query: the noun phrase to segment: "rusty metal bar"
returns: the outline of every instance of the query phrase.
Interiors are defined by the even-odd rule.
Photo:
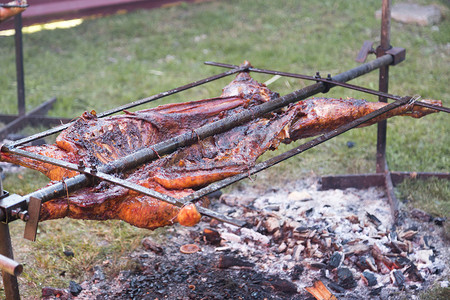
[[[23,54],[23,50],[22,27],[22,14],[20,13],[14,17],[15,33],[15,43],[16,63],[17,85],[18,110],[18,115],[21,116],[25,115],[26,111],[25,102],[25,88],[24,77]]]
[[[0,269],[13,276],[18,276],[22,273],[23,269],[23,266],[15,261],[1,254],[0,255]]]
[[[236,69],[232,70],[218,74],[181,86],[171,90],[147,97],[113,109],[104,112],[97,115],[99,117],[103,117],[111,115],[115,113],[147,103],[153,101],[172,95],[197,86],[222,78],[245,70],[247,69],[244,67],[237,67]],[[14,147],[54,134],[63,130],[69,127],[74,122],[71,122],[42,132],[17,141],[8,144],[9,146]]]
[[[390,32],[391,10],[391,0],[382,0],[382,10],[381,29],[380,46],[378,47],[376,52],[377,56],[385,55],[385,52],[390,49]],[[384,120],[378,123],[377,134],[377,144],[376,165],[376,169],[377,173],[382,173],[385,171],[386,151],[386,142],[387,122],[388,121]],[[389,66],[387,65],[380,68],[379,73],[379,91],[387,93],[388,92],[389,74]],[[379,97],[379,102],[387,102],[386,97]]]
[[[8,272],[1,266],[2,271],[2,275],[5,294],[7,300],[19,300],[20,296],[18,284],[16,276],[12,275]],[[13,258],[13,252],[11,242],[11,238],[8,224],[4,223],[0,219],[0,255],[4,256],[12,260]],[[3,197],[4,193],[2,184],[1,171],[0,172],[0,197]]]

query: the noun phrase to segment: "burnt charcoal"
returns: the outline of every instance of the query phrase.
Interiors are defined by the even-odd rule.
[[[346,289],[350,289],[356,287],[357,283],[353,277],[353,275],[351,271],[347,268],[339,268],[337,269],[338,283],[339,285]]]
[[[412,209],[410,213],[410,215],[414,218],[424,222],[431,222],[433,219],[433,217],[428,213],[422,210],[418,209]]]
[[[272,286],[274,290],[285,293],[286,294],[293,294],[297,293],[297,286],[293,283],[287,280],[276,277],[271,277],[268,283]]]
[[[433,244],[433,238],[430,236],[425,236],[424,235],[423,240],[425,244],[428,248],[433,249],[435,248]]]
[[[310,217],[312,214],[314,210],[314,208],[311,208],[305,211],[305,213],[306,217]]]
[[[366,270],[362,273],[364,277],[367,281],[368,286],[373,286],[377,284],[377,280],[375,276],[372,272]]]
[[[397,270],[393,270],[391,274],[392,274],[394,284],[400,289],[403,290],[405,287],[405,278],[402,272],[403,271]]]
[[[300,233],[304,233],[308,231],[309,229],[310,228],[303,226],[301,226],[296,228],[295,227],[294,231]]]
[[[64,250],[63,253],[66,257],[74,257],[74,252],[70,250]]]
[[[94,270],[93,281],[103,281],[105,280],[105,276],[101,267],[99,266],[94,266]]]
[[[227,255],[224,255],[220,257],[218,265],[218,268],[224,269],[234,267],[250,267],[250,268],[254,267],[254,264],[250,262],[246,261],[241,258],[236,257]]]
[[[446,220],[446,218],[439,217],[435,217],[434,219],[434,223],[439,226],[443,226],[443,225]]]
[[[164,254],[164,252],[163,248],[149,238],[147,237],[142,240],[142,244],[145,249],[153,252],[160,255]]]
[[[41,289],[42,293],[42,298],[46,299],[55,297],[59,299],[65,300],[66,299],[70,299],[71,297],[67,290],[63,289],[56,288],[50,287],[45,287]]]
[[[334,252],[330,258],[329,263],[328,261],[328,266],[330,269],[334,269],[339,267],[343,261],[344,259],[344,254],[336,251],[337,252]]]
[[[381,225],[382,223],[376,216],[367,212],[366,211],[366,215],[371,222],[376,226],[377,226],[377,227]]]
[[[385,245],[387,246],[391,249],[392,253],[394,253],[398,254],[402,252],[402,251],[399,247],[396,242],[392,241],[388,244]]]
[[[410,263],[410,265],[406,268],[407,269],[403,272],[407,275],[410,280],[418,282],[424,282],[424,279],[421,274],[417,267],[414,263]]]
[[[346,290],[342,287],[336,283],[330,281],[327,285],[329,288],[336,292],[341,293],[345,293]]]
[[[222,240],[219,232],[210,228],[205,228],[203,232],[203,235],[204,241],[212,245],[219,246]]]
[[[401,268],[402,268],[412,262],[407,258],[405,257],[399,257],[395,259],[395,264]]]
[[[370,291],[369,295],[372,296],[376,296],[380,295],[381,291],[383,287],[381,286],[382,287],[375,288]]]
[[[78,296],[81,292],[82,291],[82,287],[77,283],[73,281],[70,281],[69,284],[69,289],[70,293],[74,296]]]
[[[322,269],[324,269],[328,266],[326,264],[322,263],[311,263],[310,266],[311,268],[320,269],[318,270]]]
[[[301,265],[295,265],[291,273],[291,279],[293,280],[297,280],[301,277],[300,276],[304,271],[304,267]]]

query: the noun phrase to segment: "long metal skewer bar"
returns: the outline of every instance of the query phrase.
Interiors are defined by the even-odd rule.
[[[330,78],[325,78],[314,76],[310,76],[301,74],[278,71],[273,70],[263,69],[253,67],[249,67],[248,70],[254,72],[282,76],[295,78],[313,81],[317,81],[322,82],[330,86],[334,85],[370,94],[396,100],[402,99],[402,96],[395,95],[351,84],[343,82],[338,82]],[[445,112],[450,113],[450,109],[445,107],[438,106],[417,101],[413,104]],[[229,68],[233,69],[239,66],[235,65],[208,61],[204,63],[207,65]]]
[[[92,168],[85,168],[81,169],[75,164],[44,156],[19,149],[15,149],[13,153],[32,159],[59,166],[63,168],[80,172],[93,179],[98,179],[112,183],[126,188],[158,199],[178,207],[183,207],[186,203],[186,202],[170,196],[142,186],[106,173],[97,171]],[[234,225],[241,226],[244,224],[242,221],[236,220],[220,214],[216,212],[203,207],[197,207],[197,210],[203,215],[211,217]],[[30,194],[28,198],[35,197],[42,199],[46,197],[40,197],[40,191],[33,192],[35,193]],[[65,184],[66,180],[62,183]],[[45,203],[45,200],[41,201]]]
[[[175,137],[154,145],[150,148],[142,149],[99,168],[98,172],[109,173],[131,169],[144,164],[163,155],[170,153],[181,147],[187,146],[199,140],[215,134],[221,133],[246,122],[270,112],[299,101],[326,90],[327,88],[326,84],[319,82],[293,92],[277,99],[264,103],[237,114],[203,126],[193,131]],[[81,174],[66,180],[44,188],[28,195],[24,198],[28,205],[30,196],[38,198],[43,202],[65,195],[86,186],[92,184],[92,175]],[[393,60],[392,55],[384,55],[370,62],[361,65],[333,77],[333,81],[344,82],[350,80],[379,68],[384,65],[389,65]],[[17,153],[17,149],[8,145],[4,145],[0,150],[4,152]],[[44,156],[38,160],[50,163],[55,163]],[[7,217],[0,214],[0,221]]]
[[[309,141],[299,146],[258,164],[251,168],[246,172],[241,173],[212,184],[193,193],[181,199],[182,202],[191,202],[217,190],[219,190],[231,184],[248,177],[249,176],[264,170],[316,146],[347,131],[364,123],[374,118],[395,108],[410,102],[411,97],[404,97],[398,100],[351,122],[341,126],[335,129]]]
[[[98,117],[103,117],[111,115],[115,113],[141,105],[150,102],[175,94],[200,85],[237,73],[246,70],[246,67],[241,67],[237,66],[231,70],[218,74],[190,83],[161,93],[126,104],[101,113],[97,114]],[[9,146],[14,147],[25,144],[30,142],[59,132],[69,127],[74,122],[70,122],[30,136],[7,144]]]

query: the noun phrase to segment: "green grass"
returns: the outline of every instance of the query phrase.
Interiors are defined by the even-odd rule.
[[[314,75],[316,71],[333,75],[359,65],[353,61],[364,39],[379,43],[380,22],[374,18],[374,12],[382,6],[379,0],[356,1],[283,1],[258,0],[254,1],[213,1],[86,20],[79,26],[71,29],[47,31],[23,35],[27,111],[54,96],[59,98],[49,115],[73,118],[92,108],[99,112],[179,86],[223,71],[223,69],[203,65],[203,61],[215,61],[238,64],[248,60],[257,67]],[[139,244],[140,238],[153,233],[118,222],[92,222],[68,220],[59,220],[41,223],[37,243],[28,243],[19,238],[23,226],[19,222],[11,223],[18,260],[26,263],[26,275],[20,280],[24,297],[39,296],[41,285],[66,286],[70,278],[79,281],[90,276],[94,265],[112,261],[106,272],[112,274],[133,264],[121,258]],[[448,1],[435,1],[442,9],[445,19],[436,27],[423,27],[392,22],[391,45],[407,48],[406,61],[390,69],[390,92],[399,95],[420,94],[423,98],[442,99],[446,107],[450,98],[449,47],[450,26]],[[268,177],[274,185],[306,176],[344,173],[366,173],[375,171],[376,127],[351,131],[258,175],[257,183],[262,184]],[[389,121],[387,155],[391,170],[398,171],[448,172],[450,164],[448,115],[441,113],[421,119],[396,118]],[[448,210],[450,194],[447,182],[433,181],[424,183],[406,183],[399,189],[402,198],[413,199],[410,203],[449,218]],[[0,36],[0,50],[3,60],[0,79],[0,97],[1,113],[16,113],[16,97],[14,51],[14,38]],[[231,78],[226,78],[138,108],[142,109],[169,102],[178,102],[217,96]],[[46,179],[27,171],[19,180],[11,174],[5,182],[5,189],[15,193],[27,193],[46,184]],[[310,84],[301,80],[282,78],[270,85],[271,89],[285,94]],[[357,92],[334,88],[326,96],[377,99]],[[351,82],[377,89],[378,74],[374,72]],[[274,156],[302,142],[300,141],[266,154],[264,158]],[[61,253],[67,247],[76,253],[72,260]],[[257,80],[266,81],[272,76],[253,74]],[[346,141],[354,141],[355,147],[347,148]],[[421,0],[416,2],[429,5],[433,1]],[[433,197],[428,196],[428,190],[436,190]]]

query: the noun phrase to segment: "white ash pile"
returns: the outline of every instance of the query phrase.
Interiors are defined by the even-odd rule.
[[[111,281],[95,279],[81,284],[83,290],[77,299],[131,299],[135,298],[144,299],[166,298],[171,299],[360,299],[415,299],[419,293],[434,284],[448,285],[449,268],[446,264],[449,256],[449,251],[438,233],[441,229],[427,213],[416,210],[408,216],[402,216],[400,226],[393,227],[389,206],[383,191],[378,189],[358,190],[353,189],[320,191],[317,182],[310,180],[291,183],[284,188],[266,190],[254,186],[237,189],[213,201],[212,209],[239,219],[247,221],[247,226],[241,228],[205,218],[195,227],[172,226],[168,227],[158,243],[147,237],[142,242],[142,248],[131,255],[139,266],[135,271],[123,272]]]
[[[285,189],[274,189],[267,191],[261,191],[254,187],[221,196],[221,201],[226,204],[222,212],[229,212],[233,217],[247,220],[250,224],[247,228],[237,229],[226,224],[218,224],[216,229],[224,241],[215,251],[229,249],[249,258],[261,269],[269,273],[286,274],[302,290],[320,279],[340,299],[365,296],[386,299],[394,295],[417,293],[429,286],[440,278],[448,278],[449,269],[446,265],[449,252],[438,233],[440,220],[434,223],[431,216],[418,210],[412,211],[415,218],[401,217],[399,226],[394,227],[389,205],[382,189],[359,190],[355,189],[320,191],[317,183],[301,181],[294,184]],[[443,285],[449,284],[444,280]]]

